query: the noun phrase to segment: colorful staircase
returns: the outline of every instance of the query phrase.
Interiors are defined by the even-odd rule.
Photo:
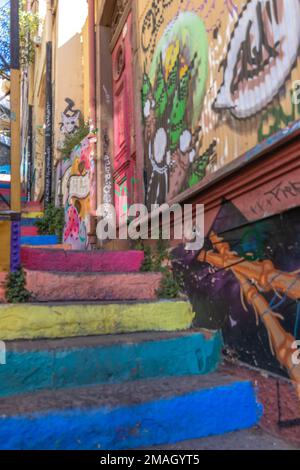
[[[262,412],[251,382],[226,377],[217,372],[221,358],[222,342],[221,333],[203,330],[191,330],[194,316],[190,303],[183,301],[154,301],[150,302],[52,303],[25,305],[0,305],[0,331],[7,348],[6,365],[0,366],[0,449],[126,449],[174,443],[253,427],[258,423]]]
[[[40,203],[33,202],[25,204],[22,208],[21,233],[21,246],[35,246],[39,247],[48,246],[56,246],[59,242],[57,236],[49,235],[39,235],[36,225],[37,220],[43,216],[43,209]]]
[[[35,219],[39,214],[31,209],[22,214],[22,262],[27,274],[27,287],[32,293],[35,303],[18,305],[0,304],[0,339],[6,344],[6,364],[0,366],[0,449],[70,449],[119,450],[168,444],[251,428],[259,422],[262,413],[252,382],[226,377],[217,371],[222,360],[222,338],[220,332],[193,329],[194,314],[190,303],[184,300],[158,300],[156,292],[161,280],[161,273],[141,273],[140,268],[144,258],[143,252],[135,251],[121,252],[76,252],[53,247],[37,246],[40,240],[33,228]]]

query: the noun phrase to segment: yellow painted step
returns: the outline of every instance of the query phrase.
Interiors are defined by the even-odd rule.
[[[100,335],[153,331],[177,331],[186,330],[191,327],[195,315],[189,302],[183,301],[158,301],[145,303],[111,303],[89,304],[34,304],[0,305],[0,340],[35,339],[42,338],[46,339]]]

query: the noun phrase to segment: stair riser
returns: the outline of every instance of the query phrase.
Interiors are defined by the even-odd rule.
[[[58,238],[57,236],[47,235],[40,235],[36,236],[22,236],[21,239],[21,245],[24,246],[43,246],[48,245],[46,246],[52,245],[56,245],[59,243]]]
[[[216,333],[210,340],[206,339],[202,333],[167,340],[153,341],[131,344],[123,344],[62,350],[51,350],[14,352],[8,351],[6,357],[6,365],[0,367],[0,397],[45,390],[72,388],[80,386],[127,382],[133,380],[193,375],[202,375],[215,371],[220,361],[221,356],[222,342],[220,334]]]
[[[77,409],[65,411],[54,411],[48,413],[14,417],[0,418],[0,449],[29,449],[100,450],[120,450],[135,449],[141,447],[175,443],[181,441],[222,434],[252,427],[258,423],[261,415],[261,409],[257,403],[254,390],[252,384],[248,382],[239,382],[229,385],[216,387],[166,399],[160,399],[139,405],[94,409]]]
[[[185,302],[155,302],[151,303],[131,304],[116,304],[90,305],[83,304],[67,305],[33,305],[29,304],[19,305],[0,305],[0,339],[5,341],[23,339],[49,339],[125,333],[151,331],[184,331],[190,328],[195,316],[189,303]]]
[[[38,236],[38,231],[37,227],[33,226],[25,226],[21,227],[21,237],[33,237]]]
[[[79,272],[110,272],[115,273],[120,272],[124,273],[139,272],[144,258],[144,253],[139,251],[117,252],[75,252],[53,251],[38,249],[23,248],[21,255],[22,263],[24,267],[30,270],[64,272],[70,272],[74,273]]]
[[[159,288],[162,276],[160,273],[114,274],[96,274],[65,275],[62,273],[52,273],[36,271],[27,271],[27,289],[32,293],[35,300],[40,302],[63,301],[101,301],[122,300],[126,301],[137,300],[154,300],[158,298],[156,292]]]

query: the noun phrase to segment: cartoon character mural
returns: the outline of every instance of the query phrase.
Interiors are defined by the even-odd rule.
[[[183,274],[187,291],[197,314],[196,325],[202,327],[222,329],[226,345],[235,357],[254,366],[288,377],[294,381],[300,398],[300,366],[291,361],[296,350],[295,341],[300,339],[300,212],[299,207],[277,216],[251,224],[232,202],[225,200],[208,234],[204,248],[198,253],[186,252],[183,245],[174,250],[174,268]]]
[[[65,101],[67,105],[65,109],[61,114],[61,120],[62,120],[59,124],[61,133],[65,135],[72,134],[77,130],[78,130],[80,121],[82,118],[82,114],[80,110],[76,109],[74,109],[75,104],[73,100],[69,98],[66,98]]]
[[[234,159],[249,152],[252,156],[259,152],[263,141],[268,138],[268,146],[278,131],[285,129],[284,136],[295,130],[295,122],[300,121],[300,107],[293,104],[291,98],[293,82],[300,79],[299,47],[300,43],[300,0],[268,0],[207,0],[183,2],[179,0],[149,0],[139,2],[140,23],[141,67],[144,71],[142,87],[142,110],[144,122],[144,142],[146,165],[146,188],[148,205],[169,201]]]
[[[64,201],[65,213],[65,224],[63,238],[63,242],[72,246],[73,249],[82,250],[86,249],[88,245],[89,217],[90,211],[90,205],[91,183],[93,162],[92,149],[92,144],[87,136],[73,151],[70,157],[63,162],[63,168],[62,189]]]

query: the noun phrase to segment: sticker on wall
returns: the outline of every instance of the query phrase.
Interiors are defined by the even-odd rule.
[[[224,81],[219,90],[214,106],[214,110],[228,110],[237,118],[248,118],[259,112],[270,103],[277,96],[296,64],[300,42],[300,0],[248,0],[240,15],[228,46],[228,52],[224,64]]]

